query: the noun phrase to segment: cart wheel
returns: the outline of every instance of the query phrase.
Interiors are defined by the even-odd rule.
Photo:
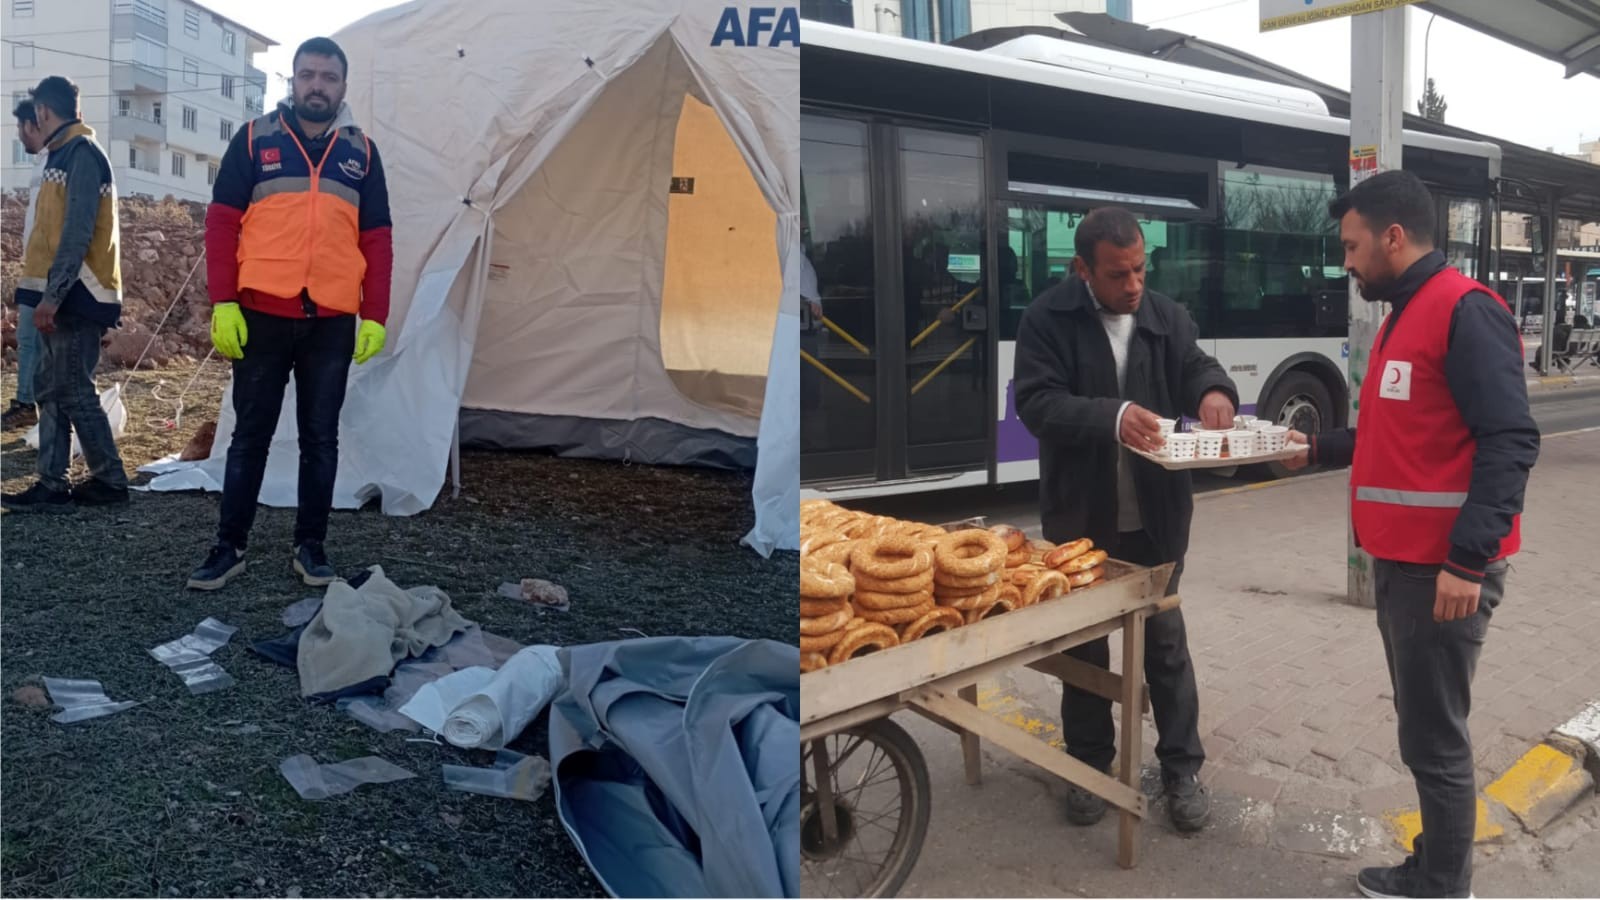
[[[909,876],[920,854],[930,818],[931,793],[925,760],[916,744],[903,728],[883,718],[809,742],[803,747],[800,840],[803,897],[893,897]],[[828,829],[823,807],[831,808],[834,827]],[[827,774],[826,786],[818,776],[819,768]]]

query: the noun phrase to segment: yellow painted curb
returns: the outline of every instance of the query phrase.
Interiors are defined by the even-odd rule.
[[[1529,829],[1536,831],[1566,809],[1573,799],[1591,788],[1592,778],[1578,759],[1546,743],[1540,743],[1526,753],[1483,792],[1505,806]]]
[[[1418,809],[1394,810],[1384,814],[1385,824],[1401,847],[1408,853],[1413,852],[1415,839],[1422,831],[1421,813]],[[1484,797],[1478,796],[1474,843],[1482,843],[1496,840],[1504,836],[1504,827],[1493,819]]]

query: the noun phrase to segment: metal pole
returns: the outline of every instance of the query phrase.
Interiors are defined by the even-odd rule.
[[[1541,345],[1539,353],[1541,375],[1551,375],[1554,330],[1557,299],[1557,278],[1559,273],[1558,242],[1559,211],[1561,198],[1559,189],[1553,189],[1549,195],[1544,243],[1545,259],[1545,280]]]
[[[1394,8],[1352,17],[1351,186],[1377,172],[1401,169],[1407,20],[1405,8]],[[1359,294],[1353,277],[1350,281],[1349,330],[1350,425],[1355,427],[1359,413],[1359,395],[1372,347],[1388,305],[1369,302]],[[1353,529],[1347,529],[1347,599],[1351,604],[1375,608],[1371,558],[1355,545]],[[1375,156],[1376,167],[1366,162]]]

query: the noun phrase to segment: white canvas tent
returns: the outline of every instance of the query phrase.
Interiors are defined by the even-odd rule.
[[[644,0],[623,5],[568,0],[420,0],[372,15],[334,35],[350,58],[349,105],[378,148],[387,174],[394,225],[394,296],[386,351],[352,373],[342,419],[335,506],[348,509],[380,495],[384,513],[407,516],[429,508],[439,494],[459,443],[554,449],[565,454],[666,464],[749,465],[753,455],[755,525],[744,541],[762,554],[798,547],[798,47],[712,43],[725,7],[748,8],[748,0]],[[295,505],[297,454],[291,382],[260,498],[267,505]],[[210,459],[157,477],[152,490],[220,489],[233,416],[227,396]],[[694,178],[693,194],[680,191],[681,178]]]

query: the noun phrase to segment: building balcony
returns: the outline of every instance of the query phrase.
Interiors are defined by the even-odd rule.
[[[147,115],[136,112],[114,115],[111,122],[111,139],[161,144],[167,142],[167,123],[158,122]]]
[[[168,81],[166,73],[145,67],[130,61],[118,61],[112,67],[112,90],[118,92],[134,92],[163,94],[167,92]]]
[[[166,45],[168,38],[168,29],[166,24],[158,24],[145,17],[131,13],[118,12],[112,15],[112,41],[132,40],[136,36],[144,36],[160,44]]]

